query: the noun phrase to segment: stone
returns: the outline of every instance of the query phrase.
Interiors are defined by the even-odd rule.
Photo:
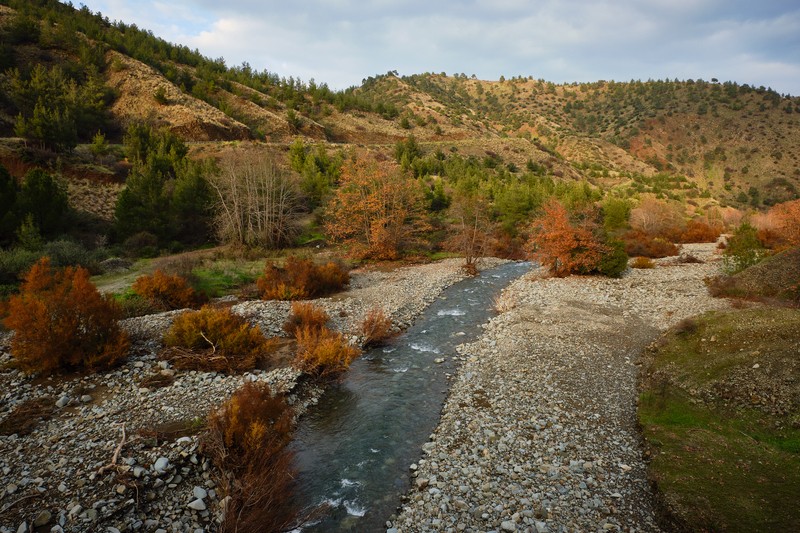
[[[193,489],[192,493],[194,497],[194,498],[199,499],[201,500],[206,498],[208,494],[206,490],[203,488],[199,486],[195,486]]]
[[[516,526],[515,522],[511,521],[503,521],[501,524],[501,529],[504,531],[516,531],[517,526]]]
[[[80,401],[83,403],[87,403],[91,402],[93,398],[92,397],[91,395],[86,394],[81,396]]]
[[[46,510],[42,510],[44,511],[39,512],[33,522],[33,527],[40,527],[45,525],[49,523],[52,517],[51,513]]]
[[[62,408],[66,407],[69,403],[71,399],[67,396],[61,396],[56,402],[56,407],[58,408]]]
[[[196,499],[192,501],[186,506],[189,508],[198,511],[202,511],[206,510],[206,506],[205,502],[201,499]]]
[[[154,464],[154,470],[160,474],[165,472],[169,466],[169,460],[165,457],[159,457]]]
[[[57,489],[59,492],[63,492],[62,493],[67,491],[67,485],[66,487],[65,483],[62,482],[58,485]]]
[[[7,494],[11,494],[15,493],[18,489],[18,487],[15,483],[11,483],[6,486],[6,492]]]
[[[28,533],[29,529],[27,523],[28,522],[22,522],[18,527],[17,529],[17,533]]]

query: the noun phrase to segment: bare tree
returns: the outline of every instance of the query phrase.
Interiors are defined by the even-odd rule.
[[[297,235],[300,210],[300,193],[296,176],[278,167],[269,156],[249,154],[242,157],[230,158],[222,163],[220,173],[209,180],[216,195],[215,212],[215,223],[217,234],[222,242],[250,246],[260,245],[270,248],[278,247],[289,242]]]
[[[485,200],[477,196],[460,195],[455,197],[449,209],[448,213],[451,219],[450,234],[445,243],[446,248],[464,255],[465,262],[464,269],[473,275],[477,274],[477,260],[485,254],[490,242],[491,223],[488,217],[489,208]]]

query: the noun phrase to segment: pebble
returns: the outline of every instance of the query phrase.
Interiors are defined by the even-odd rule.
[[[192,509],[198,511],[202,511],[206,510],[206,505],[202,499],[196,499],[192,501],[186,506]]]

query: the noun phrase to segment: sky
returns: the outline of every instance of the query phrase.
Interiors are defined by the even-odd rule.
[[[229,67],[247,62],[255,69],[327,84],[334,90],[360,84],[365,78],[395,70],[402,76],[430,72],[462,73],[489,81],[523,75],[558,83],[605,80],[696,79],[728,81],[768,87],[787,95],[800,96],[800,2],[794,0],[294,0],[81,0],[75,2],[114,20],[133,23],[170,42],[185,45],[211,58],[223,57]]]

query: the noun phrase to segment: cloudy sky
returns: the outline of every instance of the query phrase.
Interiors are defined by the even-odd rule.
[[[184,44],[212,58],[224,57],[229,66],[247,62],[255,69],[324,82],[336,90],[359,84],[366,77],[396,69],[401,75],[428,72],[464,73],[488,80],[521,75],[557,82],[646,79],[717,79],[770,87],[782,93],[800,96],[800,2],[793,0],[297,0],[75,0],[113,20],[134,23],[171,42]]]

